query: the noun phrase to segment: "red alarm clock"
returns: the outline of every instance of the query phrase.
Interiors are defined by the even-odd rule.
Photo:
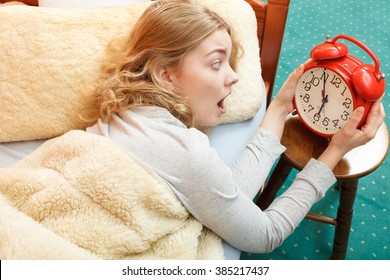
[[[362,43],[354,38],[342,34],[335,37],[331,41],[330,36],[326,36],[325,42],[313,48],[310,54],[310,58],[305,64],[304,72],[298,82],[294,100],[295,109],[303,123],[311,130],[317,134],[326,137],[330,137],[342,128],[349,119],[352,113],[357,107],[362,106],[366,109],[359,127],[364,121],[372,103],[383,95],[385,88],[384,74],[380,72],[380,64],[378,59],[371,50]],[[357,58],[349,54],[347,46],[336,41],[340,39],[345,39],[355,44],[365,51],[374,61],[374,65],[364,63]]]

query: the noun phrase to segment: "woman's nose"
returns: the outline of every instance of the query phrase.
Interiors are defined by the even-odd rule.
[[[239,81],[239,77],[237,73],[231,68],[230,69],[230,73],[228,81],[229,86],[230,85],[232,85],[238,82]]]

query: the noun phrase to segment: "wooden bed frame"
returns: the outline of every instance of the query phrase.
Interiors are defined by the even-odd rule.
[[[277,69],[280,55],[288,12],[290,0],[268,0],[268,4],[261,0],[244,0],[251,5],[256,14],[258,29],[257,33],[259,41],[262,73],[262,77],[265,83],[267,98],[267,107],[271,100],[274,86]]]
[[[290,0],[268,0],[268,4],[262,0],[244,0],[251,5],[256,15],[258,28],[257,34],[259,41],[262,72],[262,77],[265,83],[267,99],[267,107],[271,100],[274,86],[277,69],[283,38],[286,23]],[[34,6],[38,6],[38,0],[21,0],[17,2],[22,2],[28,5]],[[12,0],[0,0],[0,3],[12,2]]]

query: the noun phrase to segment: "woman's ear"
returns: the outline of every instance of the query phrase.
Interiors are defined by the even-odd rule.
[[[172,84],[171,73],[171,69],[167,67],[162,67],[158,69],[157,73],[160,80],[170,84]]]

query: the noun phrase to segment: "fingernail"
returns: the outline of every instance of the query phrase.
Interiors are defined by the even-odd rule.
[[[355,110],[356,114],[361,115],[364,113],[364,108],[363,107],[359,107]]]

